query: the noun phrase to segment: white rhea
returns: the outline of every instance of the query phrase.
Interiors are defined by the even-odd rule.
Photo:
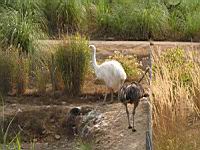
[[[127,76],[122,66],[119,62],[114,60],[108,61],[105,62],[99,65],[97,64],[96,59],[96,47],[93,45],[88,46],[93,50],[92,61],[93,66],[97,79],[102,80],[103,80],[106,86],[107,86],[111,93],[111,104],[113,101],[113,92],[118,91],[124,83],[125,79],[126,81]],[[107,93],[106,92],[103,103],[105,103],[107,95]]]

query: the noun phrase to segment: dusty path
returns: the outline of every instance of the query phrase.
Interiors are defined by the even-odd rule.
[[[145,56],[149,54],[149,46],[150,42],[146,41],[90,41],[90,44],[94,44],[97,48],[97,52],[101,55],[100,56],[98,54],[96,55],[100,57],[101,56],[112,55],[113,51],[118,50],[124,51],[124,50],[130,53],[134,54],[138,56]],[[195,49],[200,50],[200,42],[171,42],[153,41],[152,43],[154,44],[153,47],[154,50],[164,50],[168,48],[180,47],[188,50]],[[60,44],[63,41],[55,40],[42,40],[38,42],[44,47],[51,48]]]
[[[105,125],[103,129],[101,127],[101,130],[104,134],[97,135],[92,147],[97,150],[120,150],[124,149],[129,150],[141,150],[145,149],[145,137],[147,122],[146,102],[142,101],[137,109],[135,120],[136,127],[137,131],[133,133],[130,129],[127,128],[127,120],[125,111],[124,106],[120,103],[116,103],[102,106],[100,103],[93,103],[89,104],[79,103],[68,105],[69,104],[61,105],[53,105],[49,106],[49,105],[44,106],[39,105],[15,104],[5,105],[5,116],[11,115],[16,113],[20,109],[21,113],[24,112],[24,114],[31,112],[36,115],[41,115],[38,112],[44,113],[43,110],[50,114],[53,112],[47,110],[47,108],[52,107],[55,111],[55,109],[59,109],[66,112],[71,108],[78,106],[82,106],[86,105],[90,107],[95,108],[101,113],[104,119],[103,120]],[[78,149],[77,143],[69,142],[63,133],[60,140],[52,140],[50,137],[48,140],[41,142],[36,142],[35,147],[36,150],[40,150],[44,149],[51,150],[65,150],[67,149],[72,150]],[[24,144],[21,146],[25,149],[30,149],[30,144]],[[28,121],[27,118],[23,114],[24,118],[23,122],[24,121]],[[130,104],[129,109],[131,113],[132,107]],[[48,115],[45,116],[48,118]],[[57,133],[52,133],[55,134]]]
[[[108,149],[115,150],[124,150],[122,149],[131,150],[144,150],[145,148],[145,135],[147,127],[147,118],[145,109],[146,105],[143,101],[138,108],[137,110],[136,117],[136,126],[137,132],[133,133],[130,129],[128,129],[127,119],[125,111],[124,106],[120,104],[116,104],[111,106],[107,106],[107,108],[103,108],[107,110],[104,114],[105,114],[106,118],[108,118],[108,122],[109,125],[106,129],[109,133],[103,137],[102,136],[102,141],[108,141],[106,143],[102,142],[102,144],[105,144],[105,149],[110,150]],[[130,113],[132,109],[132,106],[129,107]],[[110,119],[109,120],[110,116],[112,116],[112,119]]]

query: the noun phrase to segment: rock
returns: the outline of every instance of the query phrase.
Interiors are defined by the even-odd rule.
[[[49,119],[51,120],[48,122],[53,123],[56,121],[54,119]]]
[[[34,138],[33,141],[33,143],[37,142],[37,139]]]
[[[87,114],[83,116],[82,122],[79,132],[80,130],[80,133],[81,137],[86,138],[93,137],[93,135],[99,132],[101,132],[102,122],[103,121],[102,118],[103,118],[102,114],[94,110],[91,111],[87,113]]]
[[[45,131],[44,129],[42,132],[43,135],[47,133],[46,129]]]
[[[11,104],[12,107],[16,107],[18,105],[16,104]]]
[[[47,105],[46,108],[51,108],[51,106],[49,105]]]
[[[92,111],[92,107],[88,106],[83,106],[85,107],[81,107],[81,114],[84,115],[85,115],[91,111]]]
[[[57,99],[61,97],[62,96],[62,92],[60,91],[55,91],[54,94],[54,98]]]
[[[66,102],[64,101],[61,102],[62,105],[66,105]]]
[[[56,140],[58,140],[62,137],[61,136],[57,134],[54,136]]]
[[[81,108],[79,107],[74,107],[76,108],[72,108],[69,113],[71,114],[69,115],[78,116],[81,114]]]
[[[22,112],[23,111],[19,108],[18,107],[18,112]]]

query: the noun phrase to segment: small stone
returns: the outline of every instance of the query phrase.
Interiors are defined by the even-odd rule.
[[[64,101],[61,102],[62,105],[66,105],[66,102]]]
[[[44,130],[42,132],[43,135],[47,133],[46,132],[48,131]]]
[[[36,141],[37,143],[37,139],[33,139],[34,144]]]
[[[54,119],[49,119],[51,120],[48,122],[53,123],[56,121]]]
[[[23,111],[19,108],[18,107],[18,112],[22,112]]]
[[[54,98],[57,99],[61,97],[62,96],[62,92],[60,91],[55,91],[54,94]]]
[[[58,140],[62,137],[61,136],[57,134],[54,136],[56,140]]]
[[[98,144],[102,141],[99,139],[97,139],[96,142]]]
[[[11,104],[12,107],[16,107],[18,105],[16,104]]]

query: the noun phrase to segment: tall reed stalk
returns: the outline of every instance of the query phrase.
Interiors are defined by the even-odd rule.
[[[167,51],[160,55],[154,54],[154,65],[152,87],[152,91],[153,117],[154,125],[153,129],[154,133],[154,141],[155,149],[177,150],[182,149],[192,149],[196,150],[199,149],[200,144],[197,139],[198,134],[190,135],[189,128],[189,124],[193,124],[194,122],[190,120],[195,120],[200,117],[200,100],[200,64],[194,61],[194,57],[200,59],[199,53],[194,52],[190,52],[186,53],[183,49],[176,48],[176,49],[167,50]]]

